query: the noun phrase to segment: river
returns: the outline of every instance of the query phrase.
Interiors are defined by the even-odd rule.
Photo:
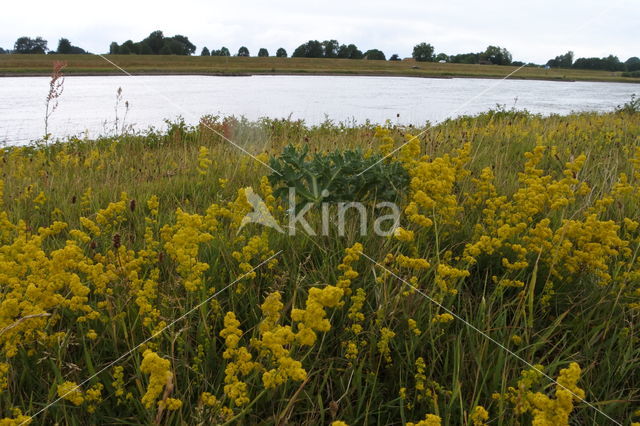
[[[164,120],[182,116],[186,122],[194,124],[205,114],[243,116],[251,120],[261,117],[303,119],[309,124],[317,124],[328,118],[337,122],[362,123],[368,120],[377,124],[390,120],[394,123],[421,125],[428,121],[434,123],[463,114],[473,114],[493,108],[498,104],[543,114],[565,114],[575,111],[609,111],[629,100],[632,94],[640,94],[640,84],[588,82],[570,82],[457,78],[448,79],[393,77],[333,76],[266,76],[228,77],[191,75],[187,76],[67,76],[57,110],[49,118],[49,128],[53,138],[63,138],[72,135],[91,137],[113,133],[116,114],[116,95],[118,88],[123,88],[118,110],[120,124],[125,114],[125,101],[129,105],[125,123],[139,130],[164,126]],[[0,77],[0,144],[21,145],[42,137],[44,130],[45,99],[50,84],[47,77]]]

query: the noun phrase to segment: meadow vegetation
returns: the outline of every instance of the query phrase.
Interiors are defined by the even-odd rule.
[[[199,125],[169,122],[167,130],[0,150],[0,399],[0,424],[290,424],[541,425],[630,423],[636,419],[640,396],[640,261],[640,113],[633,106],[613,113],[542,117],[524,112],[498,110],[422,128],[324,123],[313,127],[298,121],[203,117]],[[287,223],[287,201],[279,192],[282,182],[273,171],[222,139],[223,134],[262,162],[277,165],[286,151],[337,159],[335,152],[359,151],[356,162],[391,154],[383,163],[407,175],[384,194],[403,207],[400,225],[389,238],[371,231],[361,236],[357,215],[350,216],[345,237],[329,226],[329,235],[286,234],[242,219],[252,210],[246,194],[257,193],[278,223]],[[315,230],[323,227],[318,208],[305,216]],[[362,201],[373,210],[375,195]]]

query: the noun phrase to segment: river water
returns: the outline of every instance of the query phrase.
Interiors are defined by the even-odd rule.
[[[362,123],[368,120],[377,124],[390,120],[395,123],[421,125],[428,121],[436,123],[449,117],[485,111],[499,104],[507,108],[514,107],[544,114],[565,114],[575,111],[609,111],[629,100],[632,94],[640,94],[640,84],[616,83],[473,79],[461,78],[446,79],[424,78],[344,76],[267,76],[227,77],[190,75],[186,76],[67,76],[57,110],[50,117],[49,131],[55,139],[75,135],[91,137],[113,133],[116,114],[116,93],[120,87],[122,92],[118,113],[120,124],[125,114],[125,101],[129,106],[125,123],[141,131],[151,126],[162,129],[165,120],[182,116],[187,123],[195,124],[201,116],[208,114],[227,116],[232,115],[255,119],[262,117],[303,119],[309,124],[318,124],[328,118],[337,122]],[[49,86],[48,77],[0,77],[0,143],[10,145],[25,144],[44,135],[45,100]]]

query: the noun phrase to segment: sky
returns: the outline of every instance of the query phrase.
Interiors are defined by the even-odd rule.
[[[60,37],[68,38],[73,44],[95,53],[107,53],[110,42],[139,41],[155,30],[162,30],[166,36],[181,34],[187,36],[197,47],[198,55],[202,47],[217,49],[224,45],[234,54],[242,44],[248,47],[253,56],[264,46],[273,55],[278,47],[283,47],[291,54],[297,46],[310,39],[317,40],[337,39],[341,43],[355,43],[362,51],[377,48],[389,55],[396,53],[403,57],[411,56],[413,45],[422,42],[431,43],[437,52],[451,54],[482,51],[490,44],[508,48],[515,60],[540,63],[571,50],[579,57],[603,57],[613,53],[623,61],[632,56],[640,56],[640,0],[485,0],[479,1],[439,0],[348,1],[327,0],[316,2],[285,0],[258,1],[254,0],[229,1],[183,0],[179,1],[115,0],[96,2],[84,0],[30,0],[27,10],[22,2],[10,1],[3,2],[0,13],[0,47],[11,48],[19,36],[41,36],[49,41],[49,48],[54,50]]]

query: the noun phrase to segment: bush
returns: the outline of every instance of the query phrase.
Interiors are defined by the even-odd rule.
[[[407,172],[398,162],[388,160],[380,161],[383,156],[379,154],[366,157],[360,149],[322,153],[316,153],[308,159],[309,147],[306,145],[298,151],[293,145],[286,146],[281,155],[270,159],[270,166],[276,171],[269,176],[269,180],[275,189],[274,195],[287,199],[289,187],[295,187],[297,197],[302,197],[300,208],[309,203],[331,202],[366,201],[372,200],[395,201],[408,184],[409,180]]]

